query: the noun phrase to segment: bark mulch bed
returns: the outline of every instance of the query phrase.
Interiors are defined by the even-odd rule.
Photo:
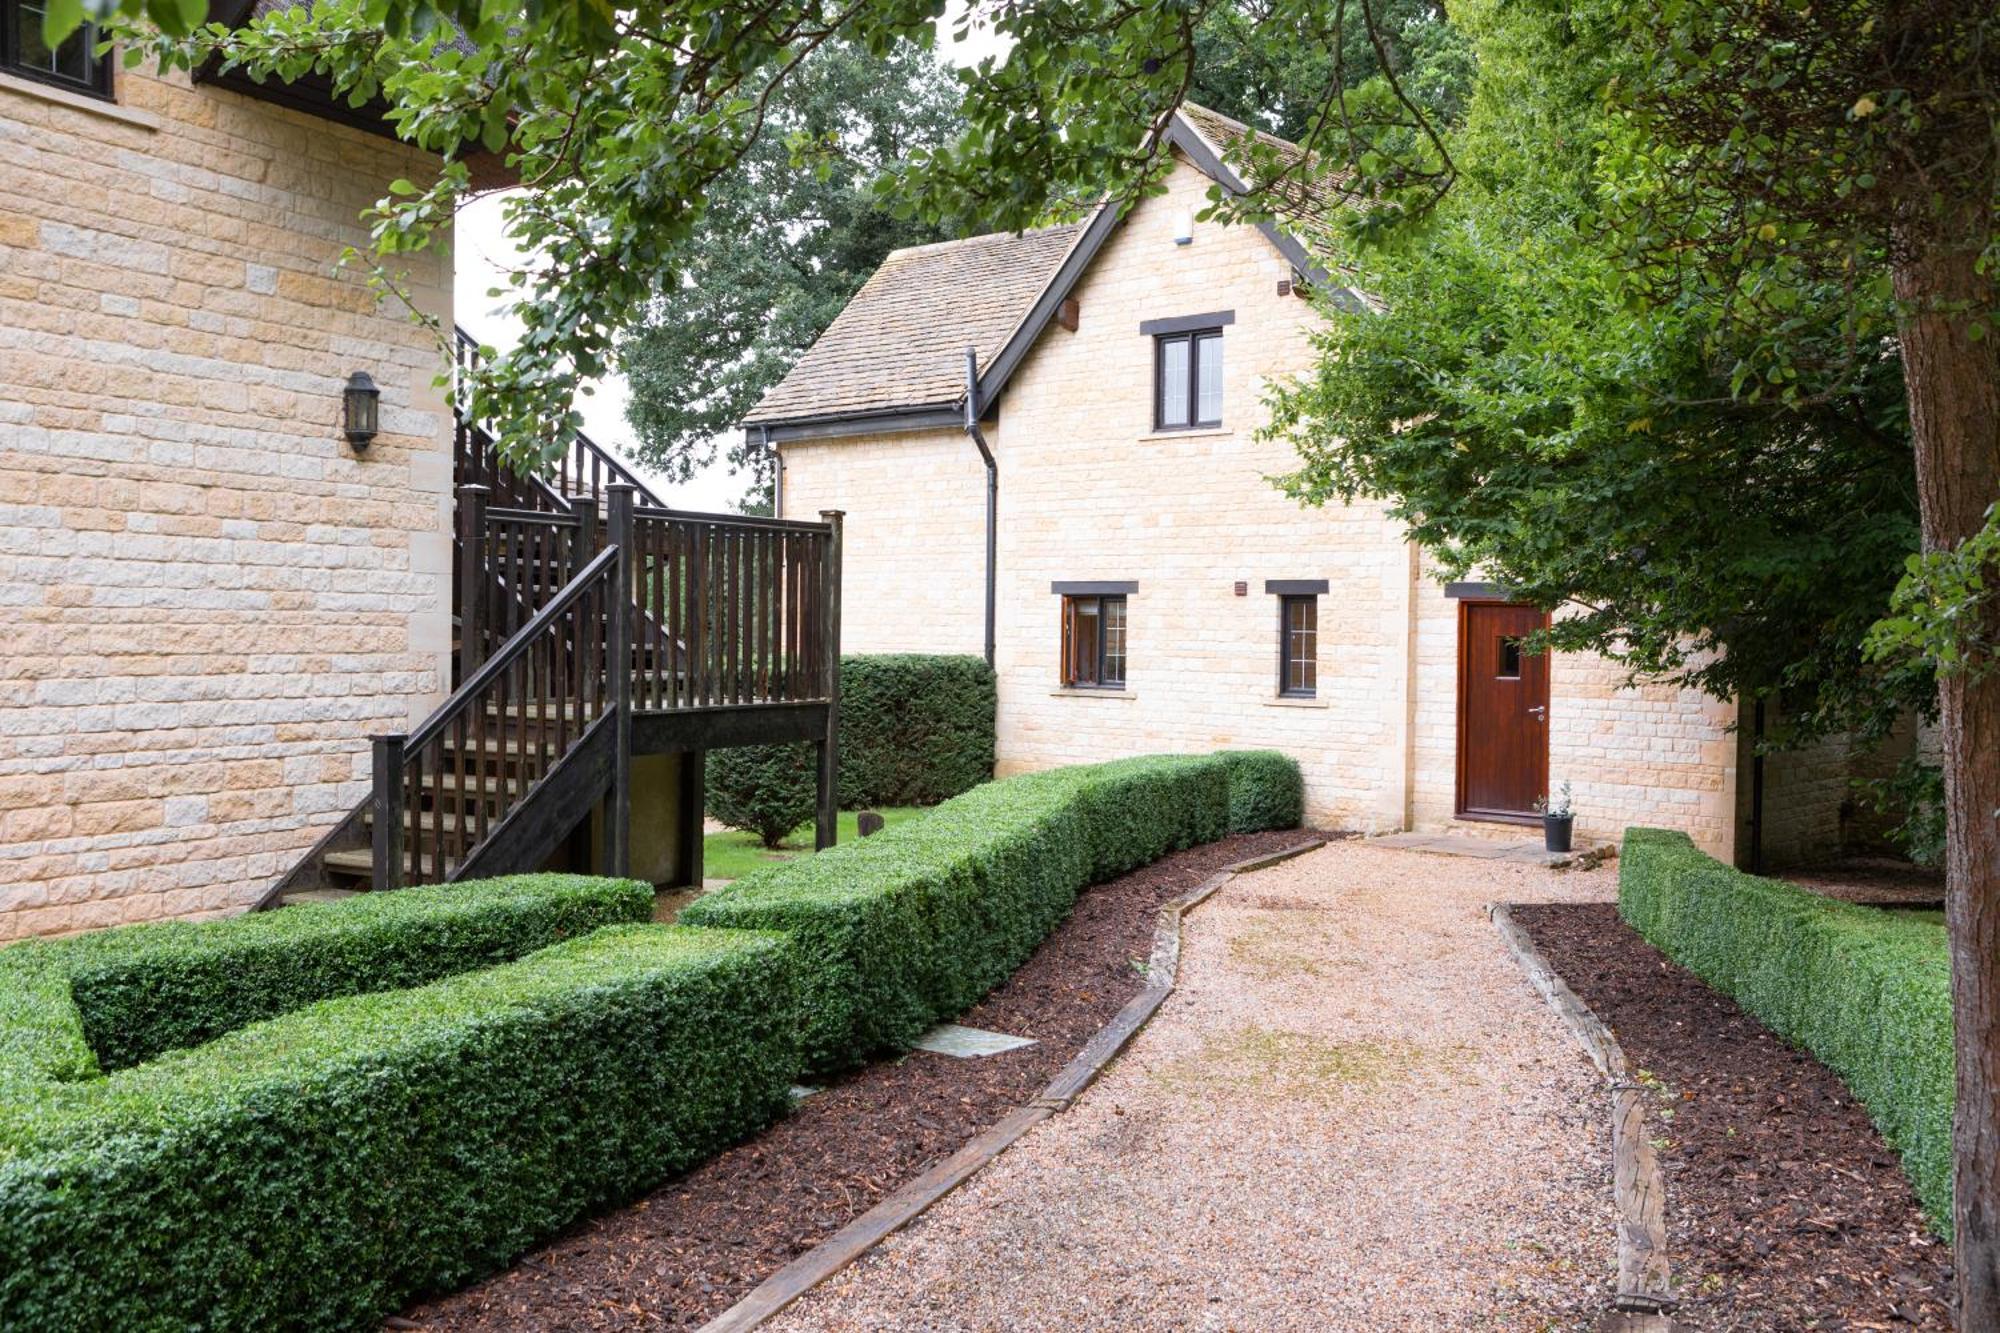
[[[1783,1043],[1730,1000],[1654,949],[1620,919],[1612,903],[1516,906],[1515,918],[1570,987],[1612,1029],[1631,1064],[1649,1084],[1648,1127],[1666,1172],[1669,1252],[1681,1305],[1675,1317],[1697,1329],[1850,1330],[1949,1329],[1950,1249],[1931,1234],[1897,1159],[1840,1079],[1814,1058]]]
[[[768,1276],[1041,1092],[1063,1065],[1140,989],[1160,906],[1226,865],[1300,843],[1298,830],[1236,836],[1174,855],[1082,894],[1074,911],[1021,969],[958,1020],[966,1025],[1036,1038],[1038,1044],[975,1060],[918,1052],[856,1070],[803,1102],[785,1120],[634,1204],[580,1224],[489,1280],[409,1310],[391,1325],[439,1330],[541,1328],[587,1329],[691,1327],[720,1314]]]
[[[1917,866],[1909,862],[1885,857],[1858,857],[1779,873],[1778,877],[1822,895],[1854,903],[1885,908],[1941,909],[1944,904],[1945,883],[1942,869]]]

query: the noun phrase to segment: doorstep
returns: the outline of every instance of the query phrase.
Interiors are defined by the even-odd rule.
[[[1499,839],[1456,834],[1404,832],[1370,838],[1369,845],[1433,854],[1539,865],[1552,868],[1567,867],[1593,848],[1589,843],[1579,843],[1570,852],[1550,853],[1540,841],[1504,841]]]

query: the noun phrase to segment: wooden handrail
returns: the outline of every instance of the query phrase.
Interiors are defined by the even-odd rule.
[[[526,623],[493,652],[453,693],[439,708],[405,738],[406,748],[413,748],[436,738],[450,720],[453,713],[496,681],[499,675],[520,660],[532,640],[547,630],[588,591],[589,585],[620,560],[620,550],[615,546],[608,546],[582,568],[576,576]]]

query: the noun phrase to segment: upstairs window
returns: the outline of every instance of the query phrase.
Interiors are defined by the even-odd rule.
[[[52,49],[43,39],[43,22],[49,0],[0,0],[0,66],[5,72],[106,99],[112,96],[112,63],[110,53],[98,55],[97,48],[103,38],[96,24],[87,22]]]
[[[1155,429],[1164,431],[1220,426],[1222,420],[1223,344],[1220,328],[1157,336],[1156,340],[1156,394]]]

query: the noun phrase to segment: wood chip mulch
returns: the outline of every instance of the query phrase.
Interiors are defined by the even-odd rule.
[[[1780,872],[1777,877],[1825,896],[1859,904],[1889,908],[1941,909],[1944,904],[1945,886],[1942,868],[1916,866],[1908,862],[1881,857],[1856,857],[1819,865]]]
[[[1728,999],[1658,952],[1620,919],[1611,903],[1517,906],[1514,916],[1563,979],[1608,1025],[1654,1095],[1648,1098],[1648,1134],[1659,1144],[1666,1177],[1670,1256],[1681,1304],[1675,1318],[1701,1330],[1949,1330],[1950,1248],[1931,1234],[1897,1159],[1840,1079],[1810,1055],[1786,1045]]]
[[[1063,1065],[1140,989],[1160,905],[1229,864],[1298,844],[1299,831],[1235,836],[1172,856],[1083,893],[1074,911],[1019,971],[958,1020],[971,1026],[1035,1038],[1038,1044],[988,1057],[965,1060],[921,1051],[871,1065],[833,1082],[767,1131],[631,1205],[582,1223],[490,1279],[404,1311],[390,1326],[439,1330],[679,1328],[697,1326],[728,1308],[768,1276],[1041,1092]]]

